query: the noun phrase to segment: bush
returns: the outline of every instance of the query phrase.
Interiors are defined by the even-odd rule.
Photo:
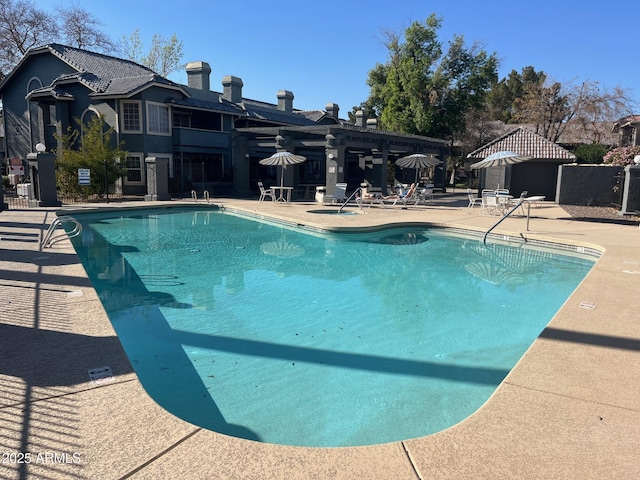
[[[613,165],[625,166],[634,163],[634,157],[640,154],[640,146],[630,146],[626,147],[619,147],[612,150],[605,155],[603,159],[605,163]]]
[[[591,144],[586,144],[578,146],[574,152],[577,158],[577,163],[599,164],[603,163],[603,158],[608,152],[608,148],[600,144],[595,143]]]

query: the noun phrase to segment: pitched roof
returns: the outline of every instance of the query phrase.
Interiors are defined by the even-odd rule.
[[[286,112],[278,109],[276,105],[264,102],[243,98],[241,103],[237,104],[225,100],[219,92],[198,90],[175,83],[157,74],[149,68],[131,61],[99,53],[59,44],[53,43],[29,50],[19,64],[3,81],[2,86],[29,57],[41,54],[53,54],[76,71],[71,73],[60,75],[51,84],[30,92],[30,96],[52,95],[59,99],[73,100],[74,96],[64,89],[65,84],[81,83],[91,90],[90,97],[117,97],[130,96],[152,85],[157,85],[177,90],[183,94],[183,98],[173,98],[167,102],[176,105],[199,109],[220,111],[267,122],[304,126],[314,125],[323,118],[322,114],[313,115],[297,110]]]
[[[640,115],[629,115],[627,116],[622,118],[615,122],[614,126],[613,127],[614,132],[618,132],[620,128],[633,125],[633,124],[640,123]]]
[[[576,158],[574,154],[541,136],[523,127],[519,127],[472,152],[468,154],[468,158],[482,159],[494,153],[505,150],[514,152],[524,156],[528,156],[538,160],[565,161],[574,161]]]
[[[289,113],[275,108],[267,109],[269,108],[260,108],[254,105],[244,104],[246,112],[248,118],[286,124],[304,126],[315,125],[316,123],[308,119],[304,116],[294,112]]]
[[[152,84],[159,84],[181,90],[181,86],[157,74],[152,70],[135,62],[103,54],[59,44],[53,43],[29,50],[20,63],[26,62],[29,57],[45,53],[51,53],[77,72],[62,75],[56,78],[51,84],[52,88],[66,83],[79,82],[91,90],[93,96],[121,96],[133,93]],[[5,81],[19,68],[17,66]]]

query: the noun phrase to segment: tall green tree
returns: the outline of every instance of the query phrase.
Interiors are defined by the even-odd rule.
[[[88,125],[76,119],[78,129],[69,128],[67,132],[61,135],[56,135],[56,139],[62,147],[57,153],[56,170],[58,188],[63,194],[78,197],[88,197],[92,195],[102,196],[105,192],[105,185],[111,186],[126,173],[125,160],[127,152],[123,150],[123,144],[115,145],[111,137],[115,131],[111,128],[107,128],[103,116],[92,118]],[[91,170],[91,184],[87,186],[79,186],[78,181],[78,172],[81,168]]]
[[[139,29],[136,29],[129,37],[123,36],[121,43],[121,49],[127,59],[134,61],[148,67],[161,76],[165,77],[182,67],[183,49],[183,42],[178,39],[175,33],[169,38],[164,37],[159,34],[155,34],[152,38],[150,48],[146,54],[143,53],[143,43],[141,39]]]
[[[401,34],[385,30],[385,45],[389,54],[389,60],[383,64],[377,64],[369,73],[370,96],[365,103],[373,108],[383,128],[399,132],[448,138],[465,130],[467,113],[471,110],[482,108],[488,91],[497,80],[497,58],[495,54],[490,55],[477,44],[466,46],[463,36],[455,36],[445,45],[438,38],[438,32],[443,22],[432,13],[424,23],[414,22]]]
[[[511,71],[509,75],[493,86],[487,97],[487,108],[490,118],[508,123],[514,123],[514,116],[516,113],[516,102],[524,97],[526,92],[537,87],[545,82],[546,76],[543,72],[536,72],[533,66],[526,66],[522,70],[519,74],[515,69]]]

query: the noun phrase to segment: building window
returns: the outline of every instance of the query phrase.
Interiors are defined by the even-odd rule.
[[[169,107],[165,105],[151,102],[147,102],[147,126],[149,134],[170,135],[171,133],[170,114]]]
[[[140,154],[129,154],[125,159],[126,172],[124,185],[141,185],[144,183],[143,174],[143,156]]]
[[[140,106],[141,105],[139,101],[123,101],[121,105],[122,125],[122,132],[133,133],[142,133],[141,121]]]
[[[178,127],[191,128],[191,117],[190,113],[182,111],[176,111],[174,108],[173,115],[173,127]]]

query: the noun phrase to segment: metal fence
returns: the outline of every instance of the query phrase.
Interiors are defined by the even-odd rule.
[[[78,192],[71,194],[61,191],[57,191],[57,199],[64,205],[73,205],[98,203],[103,204],[134,201],[143,201],[146,193],[146,186],[141,186],[140,188],[130,189],[125,193],[116,188],[112,185],[107,191],[99,194],[90,194],[84,195]],[[7,204],[9,209],[17,209],[34,208],[38,206],[38,199],[29,183],[20,183],[13,185],[3,182],[3,201]]]

